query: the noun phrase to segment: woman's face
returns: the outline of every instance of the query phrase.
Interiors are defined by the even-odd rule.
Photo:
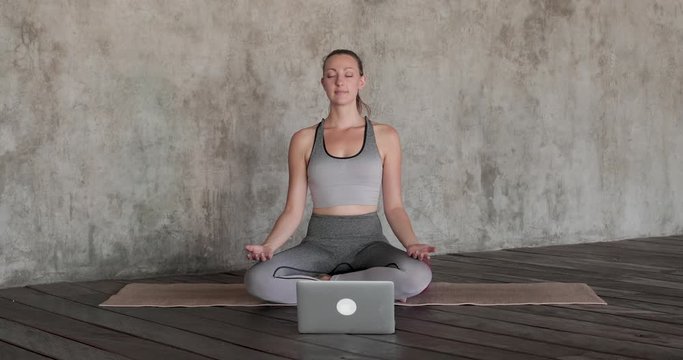
[[[345,105],[351,103],[355,104],[356,97],[360,89],[364,88],[365,82],[365,76],[361,75],[359,70],[357,61],[351,55],[342,54],[338,54],[327,59],[323,71],[323,76],[321,80],[322,85],[331,103],[335,105]]]

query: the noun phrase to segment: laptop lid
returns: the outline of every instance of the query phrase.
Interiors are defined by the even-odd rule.
[[[395,332],[394,305],[394,286],[392,281],[298,281],[297,286],[297,301],[298,329],[300,333],[338,333],[361,334],[390,334]]]

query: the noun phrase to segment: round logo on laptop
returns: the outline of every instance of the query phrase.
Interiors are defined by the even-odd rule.
[[[338,312],[343,315],[348,316],[353,314],[356,312],[357,308],[356,302],[351,299],[347,298],[340,299],[337,303],[336,307]]]

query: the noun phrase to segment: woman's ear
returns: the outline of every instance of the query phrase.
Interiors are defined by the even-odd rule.
[[[360,84],[359,86],[359,90],[364,88],[364,87],[366,83],[366,76],[364,75],[362,75],[359,80]]]

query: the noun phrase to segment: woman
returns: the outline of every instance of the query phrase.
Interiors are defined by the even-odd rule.
[[[245,247],[248,259],[260,261],[245,273],[245,285],[251,294],[268,301],[282,303],[296,303],[296,282],[302,280],[320,281],[369,280],[386,280],[394,282],[395,298],[402,301],[423,291],[431,281],[431,270],[426,263],[434,247],[418,242],[403,205],[401,193],[401,157],[398,133],[391,126],[372,122],[361,114],[364,105],[358,93],[367,84],[360,58],[351,50],[334,50],[324,58],[321,83],[330,102],[329,115],[316,125],[299,130],[292,137],[289,149],[289,188],[285,207],[265,241],[260,245],[249,245]],[[274,255],[294,232],[302,220],[309,187],[313,202],[313,213],[309,222],[307,235],[299,245]],[[385,215],[393,231],[407,251],[402,251],[392,246],[383,235],[377,211],[381,189]]]

